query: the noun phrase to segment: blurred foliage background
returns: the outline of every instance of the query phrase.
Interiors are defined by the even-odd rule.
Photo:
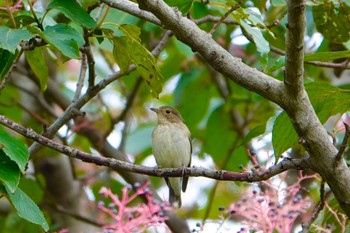
[[[216,71],[197,53],[174,37],[156,22],[130,14],[130,10],[137,5],[132,1],[115,1],[121,4],[113,6],[113,1],[106,0],[52,1],[15,1],[1,0],[0,5],[1,31],[5,36],[0,41],[2,87],[0,101],[0,114],[37,132],[45,132],[71,106],[77,107],[61,129],[49,136],[62,143],[99,156],[111,157],[155,167],[151,146],[151,134],[156,120],[149,108],[169,105],[178,109],[191,132],[194,146],[193,165],[239,172],[253,169],[251,153],[256,154],[259,164],[263,167],[273,165],[282,155],[294,157],[302,156],[304,152],[298,142],[298,138],[287,116],[279,107],[260,96],[239,86]],[[43,211],[52,230],[67,228],[72,232],[95,232],[100,226],[95,222],[96,204],[100,198],[98,191],[103,186],[108,186],[117,194],[121,192],[121,187],[138,179],[111,170],[105,167],[99,167],[66,157],[46,148],[35,150],[30,147],[30,158],[26,174],[20,178],[19,186]],[[234,56],[241,58],[243,62],[279,80],[284,78],[286,27],[286,2],[278,0],[269,1],[193,0],[166,0],[168,4],[176,7],[203,30],[212,33],[212,37]],[[337,144],[341,143],[344,133],[342,121],[349,122],[350,96],[350,74],[349,70],[350,46],[350,1],[307,1],[306,9],[307,27],[305,31],[305,85],[316,112]],[[181,217],[194,221],[219,218],[218,208],[239,200],[243,192],[249,185],[239,182],[219,182],[203,178],[191,178],[187,192],[183,196],[183,207],[176,212]],[[0,232],[39,232],[40,227],[19,218],[3,197],[0,201]],[[315,180],[304,185],[316,204],[319,199],[319,181]],[[317,220],[320,227],[331,223],[334,228],[340,227],[328,210]],[[155,177],[148,177],[162,198],[167,198],[163,180]],[[29,146],[34,142],[15,135]],[[331,205],[339,212],[336,202],[330,197]],[[291,172],[287,184],[295,179],[295,174]],[[233,12],[222,18],[233,7]],[[349,159],[347,151],[344,156]]]

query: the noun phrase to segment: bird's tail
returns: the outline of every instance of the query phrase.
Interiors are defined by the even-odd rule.
[[[167,184],[169,189],[169,201],[171,205],[177,208],[180,208],[182,203],[181,200],[181,178],[167,178],[166,181]]]

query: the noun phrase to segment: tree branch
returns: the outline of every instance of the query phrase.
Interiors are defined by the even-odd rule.
[[[209,33],[212,34],[213,34],[221,23],[234,11],[239,8],[242,3],[242,1],[240,1],[234,6],[233,6],[224,14],[220,20],[216,22],[212,28]]]
[[[141,10],[136,3],[130,2],[132,1],[117,0],[111,1],[113,0],[101,0],[101,2],[102,2],[109,6],[113,8],[115,8],[128,13],[137,17],[153,23],[159,25],[161,25],[161,23],[159,19],[151,13],[146,11]]]
[[[124,76],[129,74],[135,70],[135,65],[131,65],[127,71],[123,72],[118,72],[101,81],[97,84],[91,88],[80,98],[75,102],[70,103],[72,104],[65,104],[65,106],[69,105],[68,106],[63,114],[49,127],[46,130],[43,134],[45,137],[52,138],[57,132],[60,128],[76,115],[82,107],[108,85],[118,79]],[[164,36],[160,42],[152,51],[152,55],[156,57],[161,51],[164,47],[167,40],[163,38],[169,39],[172,33],[168,31],[164,35]],[[31,154],[36,152],[40,148],[40,144],[34,143],[29,148]],[[54,85],[47,85],[50,86],[56,86]],[[53,82],[51,79],[49,82]],[[57,91],[56,89],[51,91]]]
[[[301,0],[293,1],[289,0],[291,1],[287,1],[288,6],[287,7],[288,20],[287,27],[288,31],[287,33],[286,46],[287,50],[286,55],[285,83],[287,87],[290,87],[293,91],[293,93],[298,94],[298,92],[304,88],[303,84],[304,66],[303,68],[304,56],[304,36],[306,21],[304,13],[306,5],[305,0]]]
[[[240,85],[263,96],[268,99],[280,105],[284,105],[280,98],[283,93],[281,92],[283,83],[255,69],[248,66],[241,61],[241,59],[234,57],[227,51],[215,42],[212,38],[210,34],[198,28],[194,22],[182,16],[180,12],[175,8],[171,8],[164,1],[150,0],[140,0],[139,3],[140,8],[152,12],[157,18],[161,20],[163,27],[173,31],[174,35],[180,40],[191,47],[193,51],[200,53],[208,63],[209,63],[217,70]]]
[[[303,41],[305,25],[304,11],[305,5],[305,0],[288,0],[288,26],[287,53],[288,59],[286,62],[286,66],[284,94],[281,98],[284,103],[285,109],[301,141],[304,141],[303,145],[310,155],[310,165],[312,169],[320,174],[328,184],[345,213],[350,217],[350,171],[343,159],[336,161],[337,150],[329,139],[327,132],[319,120],[311,103],[303,85]]]
[[[306,233],[310,231],[310,228],[312,224],[317,218],[324,207],[325,203],[325,182],[323,178],[320,185],[320,200],[313,211],[313,212],[308,220],[304,223],[302,223],[302,229],[301,233]]]
[[[266,180],[289,169],[303,169],[309,167],[308,158],[298,159],[290,159],[286,158],[279,163],[266,169],[257,170],[253,172],[247,172],[241,173],[222,170],[213,170],[200,167],[184,168],[154,168],[136,165],[116,159],[94,156],[71,147],[60,144],[43,136],[8,119],[4,116],[0,114],[0,124],[1,124],[13,130],[22,135],[54,150],[71,157],[77,159],[90,163],[93,163],[100,166],[104,166],[119,170],[152,176],[163,177],[180,177],[184,176],[205,177],[218,180],[254,182]]]

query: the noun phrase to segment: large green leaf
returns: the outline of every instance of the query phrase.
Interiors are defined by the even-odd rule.
[[[199,69],[184,73],[183,73],[177,85],[176,89],[174,93],[174,103],[178,108],[181,112],[186,124],[192,129],[196,128],[206,115],[208,111],[210,102],[210,81],[208,81],[208,74],[207,70],[197,70]]]
[[[216,164],[222,165],[223,160],[233,148],[233,143],[237,136],[233,128],[229,114],[229,113],[225,107],[225,105],[221,105],[214,110],[211,114],[208,120],[203,143],[205,152],[211,155],[214,160]]]
[[[132,56],[128,51],[128,38],[124,36],[122,37],[114,37],[113,39],[113,43],[114,47],[113,48],[113,52],[114,58],[119,67],[121,71],[121,72],[125,72],[128,70],[129,66],[133,64],[133,60]]]
[[[3,77],[5,77],[15,58],[15,54],[13,54],[7,50],[1,49],[0,47],[0,79],[1,81]]]
[[[329,117],[339,113],[343,113],[350,110],[350,91],[348,90],[335,87],[325,82],[314,82],[305,85],[306,90],[309,96],[311,102],[321,122],[321,123],[325,123]]]
[[[38,47],[31,51],[25,51],[26,59],[31,68],[33,72],[39,80],[41,91],[45,91],[47,86],[48,78],[48,67],[46,63],[45,57],[43,53],[43,49],[42,47]]]
[[[24,40],[28,40],[34,36],[26,29],[12,29],[8,27],[2,26],[0,26],[0,48],[10,51],[13,54],[15,54],[16,49],[20,42]]]
[[[13,193],[16,189],[20,179],[20,172],[19,168],[16,163],[9,158],[4,152],[1,148],[0,151],[0,184],[4,184]]]
[[[84,44],[84,40],[81,34],[77,30],[70,26],[66,24],[57,24],[53,26],[47,26],[43,32],[39,28],[32,26],[28,27],[32,32],[37,34],[44,39],[47,43],[51,45],[57,49],[63,54],[68,57],[78,59],[79,57],[79,47]]]
[[[48,231],[49,227],[43,214],[39,208],[21,189],[17,188],[15,192],[10,191],[5,185],[5,188],[1,187],[0,187],[13,206],[16,210],[18,215],[22,218],[27,220],[28,221],[41,226],[45,231]]]
[[[304,85],[309,96],[311,102],[319,119],[322,124],[324,123],[332,116],[339,113],[341,114],[350,110],[350,91],[336,87],[324,82],[315,82]],[[274,125],[272,133],[272,143],[274,148],[275,156],[278,158],[283,152],[297,144],[298,136],[293,127],[286,113],[282,112],[276,119]]]
[[[28,149],[26,146],[22,141],[20,141],[9,134],[1,128],[0,129],[0,144],[1,148],[8,157],[17,164],[23,174],[25,172],[27,161],[28,163],[29,155]]]
[[[242,21],[241,19],[240,24],[246,32],[251,39],[253,39],[258,51],[263,55],[269,53],[270,49],[268,41],[263,37],[261,30],[257,29],[259,28],[252,27],[243,20]]]
[[[73,21],[81,25],[86,28],[90,29],[95,28],[97,24],[96,23],[92,17],[74,0],[66,1],[68,0],[54,0],[48,5],[48,9],[56,9],[63,13],[66,16]]]
[[[150,87],[153,95],[157,98],[162,89],[162,85],[161,81],[162,77],[157,65],[156,60],[150,52],[141,44],[139,39],[140,31],[138,27],[131,25],[122,25],[117,28],[126,36],[114,37],[112,39],[114,47],[113,52],[114,57],[122,72],[126,71],[131,64],[135,65],[138,72],[143,78]]]
[[[275,120],[272,132],[272,142],[274,150],[274,152],[276,160],[276,162],[283,152],[292,147],[298,142],[298,136],[294,129],[292,124],[287,114],[283,111]]]

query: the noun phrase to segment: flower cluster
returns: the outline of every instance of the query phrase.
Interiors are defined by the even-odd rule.
[[[121,198],[112,193],[110,189],[104,187],[100,191],[105,197],[111,199],[111,203],[107,208],[103,203],[99,203],[98,208],[101,210],[113,219],[113,223],[109,224],[103,226],[104,232],[129,233],[134,233],[143,232],[151,226],[161,226],[165,228],[167,227],[163,222],[168,219],[164,212],[172,209],[168,203],[158,201],[154,199],[150,190],[148,187],[150,183],[146,183],[142,186],[138,184],[134,185],[135,193],[131,187],[123,187]],[[141,203],[131,206],[130,203],[136,199],[139,195],[146,199],[147,204]]]
[[[264,189],[256,188],[250,188],[244,196],[239,202],[231,204],[228,210],[224,208],[219,208],[223,213],[222,217],[237,219],[241,219],[241,221],[246,227],[241,228],[240,232],[245,232],[250,229],[267,233],[271,233],[275,231],[282,233],[291,232],[295,221],[301,214],[306,212],[311,205],[311,200],[307,197],[303,197],[300,193],[301,188],[300,183],[303,179],[314,178],[314,176],[300,176],[297,182],[294,184],[285,188],[281,188],[278,186],[274,186],[270,180],[262,182]]]

